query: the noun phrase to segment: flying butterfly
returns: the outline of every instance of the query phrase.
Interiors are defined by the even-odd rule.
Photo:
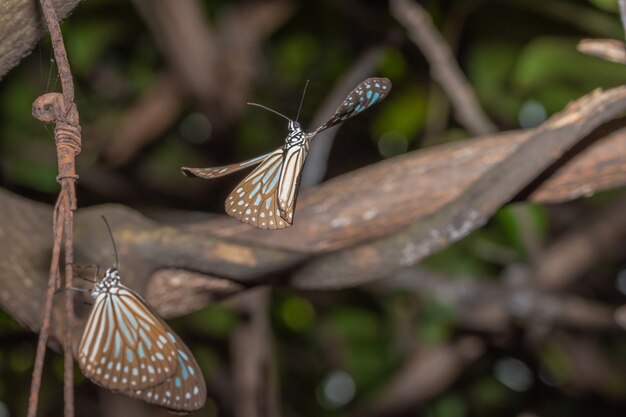
[[[176,412],[185,413],[199,410],[206,402],[206,388],[204,378],[197,363],[186,345],[137,293],[122,284],[118,269],[117,250],[113,241],[117,266],[106,269],[104,278],[93,286],[91,295],[95,302],[89,316],[78,347],[78,364],[85,376],[102,387],[161,406]],[[112,236],[109,224],[103,216],[108,229]]]
[[[271,152],[249,160],[224,166],[208,168],[182,168],[182,173],[188,176],[209,179],[221,177],[258,164],[261,164],[241,181],[230,194],[225,203],[226,213],[243,222],[262,229],[282,229],[292,225],[297,196],[303,167],[308,153],[310,141],[319,133],[342,122],[381,101],[389,94],[392,84],[387,78],[370,78],[360,83],[350,92],[330,119],[314,131],[309,133],[303,131],[296,117],[295,121],[276,111],[255,103],[248,103],[271,111],[288,120],[288,133],[283,146]]]

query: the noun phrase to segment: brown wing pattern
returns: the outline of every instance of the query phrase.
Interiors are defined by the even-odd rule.
[[[178,336],[173,333],[167,324],[163,321],[163,325],[168,329],[170,337],[174,340],[178,349],[177,359],[178,365],[174,374],[158,385],[143,389],[131,390],[125,392],[126,394],[143,400],[150,403],[168,408],[173,411],[186,413],[195,411],[203,407],[206,401],[207,394],[205,381],[200,369],[195,359],[189,349]]]
[[[280,229],[290,226],[280,215],[278,207],[278,188],[283,162],[283,151],[281,147],[275,151],[256,168],[242,181],[237,185],[226,200],[225,207],[227,214],[238,219],[243,222],[262,229]]]
[[[136,294],[124,287],[120,287],[117,294],[101,294],[97,299],[88,319],[78,350],[78,363],[83,373],[94,382],[109,389],[120,390],[128,387],[143,388],[160,383],[175,372],[177,365],[177,348],[168,336],[167,329],[163,328],[160,319],[155,316]]]

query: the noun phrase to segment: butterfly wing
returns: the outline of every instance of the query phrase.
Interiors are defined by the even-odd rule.
[[[204,378],[196,361],[188,348],[177,335],[173,333],[178,350],[178,366],[174,375],[168,378],[160,384],[149,388],[125,391],[126,394],[160,406],[166,407],[172,411],[185,413],[195,411],[203,407],[206,401],[206,386]]]
[[[178,364],[178,348],[173,339],[173,334],[169,328],[163,326],[162,322],[132,290],[120,285],[116,292],[101,293],[98,297],[87,321],[78,349],[78,363],[83,373],[94,382],[108,389],[119,390],[150,387],[162,382],[176,371]]]
[[[262,229],[281,229],[290,226],[280,215],[278,207],[278,186],[281,175],[283,160],[283,149],[279,148],[272,153],[242,181],[237,185],[226,200],[225,207],[227,214],[243,222]]]
[[[391,90],[392,85],[390,80],[386,78],[370,78],[359,83],[355,89],[351,91],[336,111],[334,115],[323,125],[318,128],[314,133],[318,133],[342,122],[381,101],[388,95]]]
[[[181,170],[183,174],[189,177],[197,177],[207,179],[222,177],[257,164],[261,162],[272,154],[274,152],[271,152],[243,162],[223,166],[207,168],[194,168],[182,167]]]
[[[285,153],[281,172],[278,184],[278,200],[280,215],[287,223],[292,224],[294,211],[304,164],[308,153],[309,145],[309,141],[307,137],[304,141],[302,146],[294,146],[288,149]]]

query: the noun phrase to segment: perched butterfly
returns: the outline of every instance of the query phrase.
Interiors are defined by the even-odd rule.
[[[186,176],[210,179],[224,176],[260,163],[231,193],[225,203],[225,212],[241,221],[262,229],[281,229],[292,225],[296,201],[303,167],[308,153],[310,141],[320,132],[338,124],[383,100],[391,90],[391,82],[385,78],[369,78],[359,84],[345,99],[330,119],[310,134],[303,131],[299,123],[273,110],[254,103],[250,104],[265,108],[283,117],[288,120],[288,133],[283,146],[270,153],[239,163],[210,168],[181,168]]]
[[[121,283],[117,267],[107,268],[104,278],[95,284],[90,294],[96,302],[88,318],[78,349],[78,363],[83,373],[95,383],[109,389],[162,406],[177,412],[192,412],[202,407],[206,400],[206,388],[204,378],[190,350],[162,319],[155,313],[139,295]]]

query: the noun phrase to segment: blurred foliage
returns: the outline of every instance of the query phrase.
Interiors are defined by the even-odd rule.
[[[62,26],[75,79],[84,135],[84,149],[78,161],[81,178],[114,176],[127,184],[127,192],[96,187],[97,181],[80,181],[79,200],[83,206],[116,201],[142,210],[184,208],[221,212],[223,199],[236,178],[195,187],[179,174],[179,166],[228,163],[263,153],[281,144],[285,131],[284,121],[267,112],[250,109],[227,129],[216,132],[192,104],[169,131],[122,168],[112,169],[99,155],[130,105],[154,86],[167,65],[152,36],[130,2],[119,0],[94,0],[83,2]],[[469,137],[445,106],[431,110],[434,85],[424,58],[410,41],[385,42],[403,32],[388,15],[386,2],[370,1],[296,1],[296,14],[263,47],[251,98],[294,117],[305,80],[311,79],[301,118],[309,121],[329,90],[371,46],[387,45],[377,73],[393,79],[394,91],[382,106],[346,123],[339,133],[330,160],[328,178],[420,147],[426,132],[436,132],[437,140],[428,145]],[[371,403],[393,378],[413,349],[421,345],[442,346],[469,330],[462,328],[453,306],[403,291],[384,293],[370,287],[333,293],[301,293],[280,288],[272,291],[271,318],[282,400],[290,416],[347,416],[353,405]],[[586,37],[623,37],[614,0],[426,0],[421,2],[449,39],[485,110],[502,130],[534,126],[576,98],[596,88],[622,85],[626,77],[623,67],[577,53],[576,40]],[[592,393],[579,388],[573,359],[561,343],[551,342],[537,346],[518,329],[500,337],[478,362],[469,366],[452,388],[409,415],[434,417],[509,416],[531,411],[539,416],[625,415],[626,376]],[[53,133],[31,117],[31,102],[41,93],[60,88],[47,38],[0,83],[0,177],[3,187],[40,201],[53,202],[57,191]],[[556,208],[520,203],[505,207],[482,229],[425,261],[423,265],[459,279],[496,281],[507,266],[527,262],[573,219],[566,214],[607,203],[614,192]],[[217,305],[173,322],[174,329],[188,342],[209,380],[230,367],[229,336],[243,319],[226,307]],[[0,311],[0,415],[24,415],[36,338]],[[61,357],[53,353],[47,363],[41,400],[40,416],[57,416],[61,407]],[[596,272],[592,283],[575,289],[584,296],[617,304],[625,301],[623,293],[616,293],[614,281],[619,265],[608,265]],[[625,338],[608,335],[597,339],[608,361],[623,371],[626,367]],[[79,376],[77,380],[78,414],[91,416],[97,396],[93,386]],[[215,23],[232,3],[225,0],[204,0],[207,22]],[[507,382],[507,368],[530,378],[523,387]],[[224,405],[212,401],[199,415],[217,415]],[[432,111],[444,114],[444,129],[427,116]],[[342,387],[343,397],[332,396],[334,387]]]

